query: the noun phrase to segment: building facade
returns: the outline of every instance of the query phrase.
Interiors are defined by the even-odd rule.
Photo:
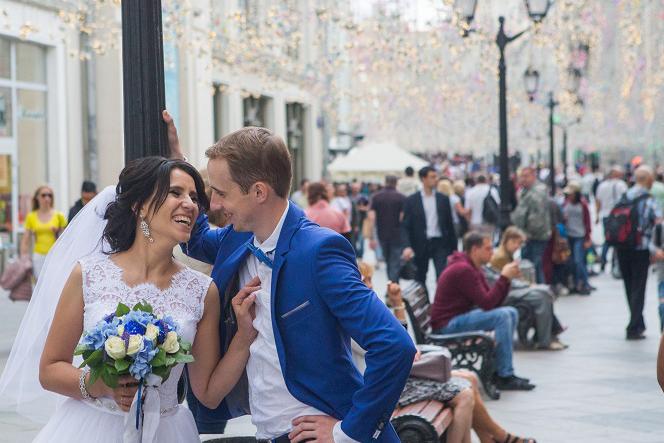
[[[0,236],[14,243],[30,207],[32,195],[40,184],[50,184],[55,190],[55,207],[65,212],[79,196],[81,182],[87,178],[96,182],[99,188],[114,184],[124,164],[121,35],[119,2],[79,2],[76,9],[72,1],[44,0],[24,1],[0,0]],[[295,181],[304,177],[318,179],[322,174],[323,152],[323,132],[318,123],[321,112],[317,97],[296,82],[274,81],[255,72],[242,72],[242,66],[230,66],[218,56],[222,49],[193,48],[215,30],[214,17],[244,10],[261,16],[267,14],[269,2],[261,0],[192,0],[186,19],[176,24],[164,17],[164,35],[177,26],[177,35],[187,35],[189,44],[181,44],[175,39],[164,39],[167,108],[175,117],[185,154],[196,167],[205,167],[204,151],[222,136],[244,126],[255,125],[268,127],[286,140],[293,157]],[[296,63],[307,63],[312,58],[311,39],[302,38],[294,59]],[[294,7],[301,8],[303,16],[310,16],[313,1],[297,0]],[[95,34],[95,27],[104,27],[104,38]],[[310,25],[303,20],[302,32],[305,37]],[[88,4],[83,14],[80,4]]]

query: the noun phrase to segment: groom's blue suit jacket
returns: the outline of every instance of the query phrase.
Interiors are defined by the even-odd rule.
[[[275,251],[272,279],[272,323],[280,364],[288,390],[298,400],[342,421],[342,431],[359,442],[399,442],[398,438],[389,421],[409,373],[416,350],[407,332],[375,294],[362,283],[353,248],[345,238],[306,219],[303,211],[291,202]],[[231,227],[210,230],[206,216],[201,216],[198,221],[188,245],[188,255],[214,265],[212,275],[222,298],[222,317],[220,331],[223,355],[235,329],[228,301],[237,291],[237,274],[249,251],[245,245],[254,238],[251,233],[238,233]],[[245,377],[214,411],[189,401],[201,433],[215,432],[215,422],[249,413],[246,392]],[[351,361],[350,337],[366,350],[366,369],[363,377]]]

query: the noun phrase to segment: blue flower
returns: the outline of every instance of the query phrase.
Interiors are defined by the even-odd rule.
[[[152,367],[150,363],[159,351],[159,349],[155,346],[151,340],[145,339],[143,349],[134,355],[134,360],[129,369],[129,373],[136,379],[139,380],[144,379],[147,375],[151,373]]]
[[[153,320],[154,316],[152,314],[142,311],[131,311],[124,316],[124,321],[125,325],[133,321],[140,324],[144,327]]]
[[[141,335],[145,334],[146,328],[144,325],[136,321],[131,321],[125,323],[124,330],[126,333],[133,334]]]
[[[179,328],[177,322],[170,316],[165,316],[162,320],[168,327],[168,331],[166,331],[166,333],[171,331],[178,332]]]
[[[169,328],[167,324],[162,320],[158,320],[153,323],[156,327],[157,327],[159,331],[157,339],[158,344],[162,344],[166,338],[168,331],[169,333]]]
[[[85,333],[79,343],[86,346],[89,348],[96,350],[103,347],[107,338],[113,335],[117,335],[117,327],[120,323],[119,318],[113,318],[111,322],[109,323],[105,320],[98,322],[93,329]]]

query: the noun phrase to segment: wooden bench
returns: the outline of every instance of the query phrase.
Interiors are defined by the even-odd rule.
[[[434,344],[448,348],[452,356],[452,368],[471,370],[477,374],[487,395],[493,399],[498,399],[501,395],[494,382],[495,362],[495,342],[491,334],[483,331],[474,331],[455,334],[433,334],[431,329],[430,306],[429,297],[425,288],[416,281],[412,281],[402,286],[402,295],[411,324],[413,328],[417,344]]]
[[[439,401],[431,400],[427,400],[411,404],[404,407],[395,409],[392,415],[391,422],[397,433],[402,443],[436,443],[445,441],[445,432],[451,423],[453,417],[452,410]]]

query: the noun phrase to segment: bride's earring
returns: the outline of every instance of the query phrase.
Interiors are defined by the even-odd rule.
[[[148,223],[145,220],[141,215],[140,219],[141,217],[140,227],[143,234],[147,239],[149,243],[153,243],[154,239],[152,238]]]

